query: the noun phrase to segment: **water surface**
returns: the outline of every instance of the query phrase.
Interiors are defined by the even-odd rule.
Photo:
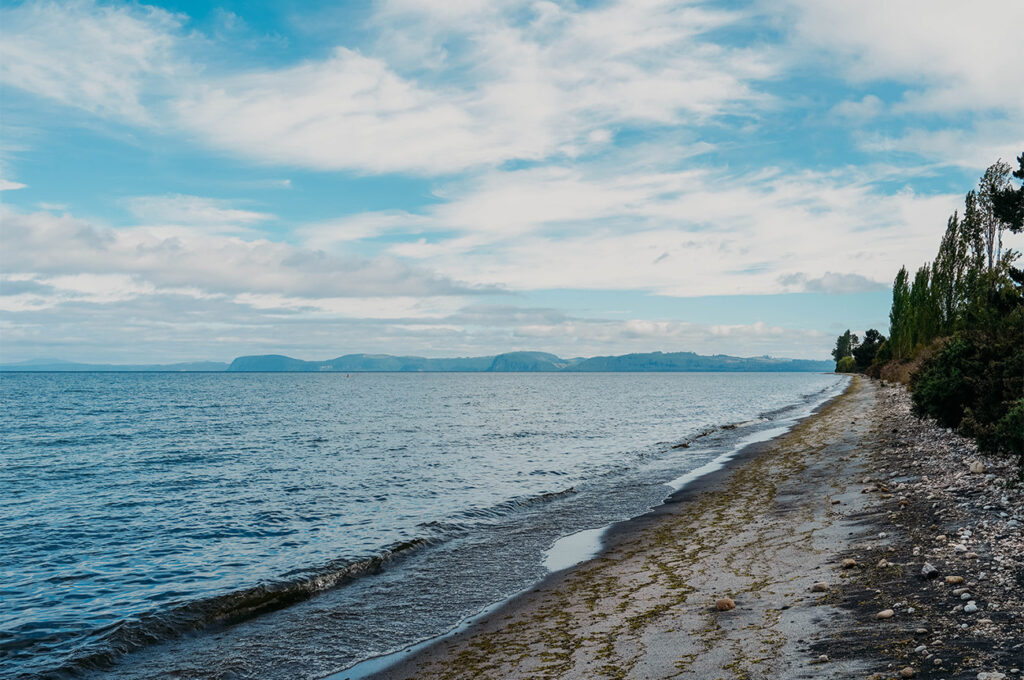
[[[140,678],[173,672],[200,678],[315,678],[435,634],[545,574],[544,557],[558,538],[641,513],[665,498],[671,483],[719,456],[739,441],[783,425],[842,387],[844,377],[816,374],[331,374],[222,374],[0,373],[0,541],[0,676],[91,676]]]

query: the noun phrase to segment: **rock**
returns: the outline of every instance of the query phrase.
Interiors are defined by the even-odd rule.
[[[892,618],[895,613],[893,609],[886,609],[881,611],[876,614],[876,619],[882,620]]]
[[[845,569],[848,568],[854,568],[858,565],[855,559],[847,558],[842,560],[840,566]]]
[[[933,565],[927,562],[925,562],[921,570],[921,575],[928,579],[933,579],[939,577],[939,570]]]
[[[824,582],[816,582],[809,588],[810,592],[828,592],[829,588],[828,584]]]
[[[980,461],[974,461],[970,463],[969,469],[971,473],[976,474],[980,474],[985,472],[985,465]]]
[[[889,566],[889,562],[885,559],[883,557],[877,564],[877,568],[885,568]]]
[[[1007,676],[1000,672],[980,672],[977,676],[977,680],[1006,680]]]
[[[735,603],[733,599],[726,597],[717,600],[715,604],[717,611],[727,611],[731,610],[735,608]]]
[[[911,678],[915,677],[916,673],[915,669],[909,666],[900,670],[899,674],[901,678]]]
[[[963,611],[968,614],[978,612],[978,606],[973,601],[969,601],[967,605],[965,605]]]
[[[936,658],[934,659],[933,660],[933,664],[936,666],[941,666],[943,662],[941,658]]]
[[[966,592],[961,594],[961,600],[970,600],[971,596],[969,592]]]
[[[964,582],[964,578],[961,576],[955,575],[945,576],[945,583],[952,585],[960,584]]]
[[[817,659],[819,663],[825,663],[829,661],[829,657],[828,656],[823,654],[824,655],[820,655]]]

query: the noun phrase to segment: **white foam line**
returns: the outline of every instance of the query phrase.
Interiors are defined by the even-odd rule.
[[[559,571],[576,565],[594,557],[600,552],[603,544],[603,537],[610,525],[606,525],[602,527],[583,530],[558,539],[544,554],[543,566],[552,572]]]

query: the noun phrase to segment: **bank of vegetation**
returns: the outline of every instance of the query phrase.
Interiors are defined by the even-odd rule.
[[[948,220],[934,261],[921,265],[912,276],[904,266],[894,280],[888,339],[873,329],[866,332],[863,341],[849,331],[840,336],[833,351],[837,372],[864,372],[875,377],[902,379],[909,384],[915,411],[976,439],[982,450],[1005,452],[1017,456],[1024,475],[1024,272],[1017,264],[1021,254],[1003,244],[1006,232],[1020,233],[1024,227],[1024,184],[1024,153],[1019,155],[1017,170],[1000,161],[987,168],[976,189],[967,193],[962,214],[957,210]]]

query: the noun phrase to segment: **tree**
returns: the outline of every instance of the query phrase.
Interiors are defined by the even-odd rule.
[[[851,330],[847,329],[844,334],[840,335],[837,339],[836,346],[832,351],[832,355],[837,363],[845,357],[851,357],[859,344],[859,340],[856,334],[851,334]]]
[[[1015,189],[1009,184],[1005,188],[994,193],[992,198],[993,210],[999,219],[1014,233],[1020,233],[1024,228],[1024,184]],[[1024,151],[1017,157],[1018,169],[1012,173],[1014,178],[1024,181]]]
[[[901,267],[895,279],[893,287],[893,300],[890,313],[890,343],[894,358],[899,359],[907,358],[912,347],[910,333],[910,309],[909,304],[910,293],[908,281],[908,273],[905,267]]]
[[[873,362],[876,355],[879,349],[886,339],[877,329],[869,329],[865,334],[864,340],[853,350],[852,354],[858,367],[862,369],[869,367]]]
[[[938,335],[939,323],[939,313],[934,292],[931,287],[931,267],[926,264],[919,268],[910,287],[909,299],[908,305],[911,311],[910,328],[910,345],[911,351],[920,345],[925,345],[932,341]]]
[[[1012,189],[1009,179],[1011,167],[1002,161],[998,161],[986,169],[979,182],[978,198],[983,237],[984,235],[988,271],[993,270],[1001,259],[1002,253],[1002,233],[1010,225],[1002,219],[1001,210],[1004,198]]]

